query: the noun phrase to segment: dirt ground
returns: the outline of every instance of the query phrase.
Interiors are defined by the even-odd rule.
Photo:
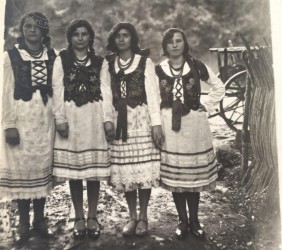
[[[161,188],[153,189],[148,211],[149,215],[149,235],[144,238],[133,237],[125,238],[121,234],[122,228],[128,219],[127,205],[123,193],[114,191],[104,183],[102,183],[98,208],[98,219],[102,226],[101,237],[96,241],[89,240],[86,236],[84,241],[74,241],[72,234],[74,212],[71,202],[68,184],[64,183],[55,187],[46,204],[46,214],[49,226],[54,235],[49,239],[41,239],[34,231],[29,241],[22,249],[89,249],[112,250],[126,249],[155,250],[176,250],[180,249],[203,250],[223,249],[238,250],[244,249],[267,250],[273,250],[282,249],[280,241],[280,220],[278,207],[272,208],[266,207],[263,194],[259,195],[248,196],[241,185],[240,168],[241,155],[235,147],[235,134],[225,124],[220,117],[210,119],[211,127],[214,137],[214,143],[218,153],[218,158],[221,164],[216,189],[212,192],[202,192],[199,211],[199,219],[206,233],[206,238],[201,241],[190,234],[183,242],[175,239],[174,234],[177,223],[177,213],[172,198],[171,193]],[[16,243],[17,237],[16,231],[19,219],[16,204],[12,202],[0,203],[0,249],[17,249]],[[87,202],[85,198],[84,206],[87,211]],[[87,195],[85,190],[84,197]]]

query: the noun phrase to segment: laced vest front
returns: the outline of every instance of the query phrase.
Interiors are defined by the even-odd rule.
[[[128,106],[134,108],[138,105],[142,105],[143,103],[147,104],[147,102],[144,79],[145,80],[144,72],[145,72],[146,59],[148,58],[142,56],[136,69],[132,72],[128,74],[124,74],[124,73],[120,71],[116,73],[114,64],[115,60],[111,60],[109,63],[109,70],[111,77],[111,83],[113,98],[113,104],[116,110],[118,110],[118,105],[119,101],[122,97],[122,90],[121,86],[122,82],[126,85],[126,92],[125,97],[123,94],[123,98],[125,98]]]
[[[14,99],[16,100],[31,101],[33,94],[36,90],[39,90],[44,104],[48,103],[48,96],[52,97],[52,83],[51,85],[52,78],[53,66],[56,55],[54,49],[48,49],[47,53],[48,55],[48,60],[24,61],[21,56],[17,48],[15,47],[7,51],[10,58],[15,80]],[[47,81],[46,79],[46,75],[42,72],[46,67],[47,73]],[[32,76],[31,73],[33,68],[34,72],[33,78],[35,79],[32,83]]]

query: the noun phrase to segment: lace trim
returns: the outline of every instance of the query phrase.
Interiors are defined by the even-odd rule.
[[[95,177],[83,178],[79,179],[81,178],[73,179],[75,178],[58,177],[56,177],[58,176],[54,177],[54,186],[60,185],[67,181],[72,180],[77,180],[94,181],[104,181],[108,182],[109,181],[109,177]]]
[[[1,199],[0,200],[3,201],[18,199],[38,199],[47,197],[50,194],[53,187],[53,185],[52,181],[48,183],[48,185],[38,188],[37,186],[36,190],[26,189],[17,189],[13,188],[3,187],[0,186]]]
[[[111,168],[111,177],[110,182],[113,187],[118,190],[133,190],[137,188],[135,187],[142,188],[149,188],[153,186],[159,186],[160,172],[160,162],[159,161],[155,162],[143,163],[128,165],[113,165]]]
[[[159,179],[155,179],[155,180],[145,182],[135,183],[125,183],[127,184],[119,183],[115,183],[109,182],[109,186],[110,184],[115,190],[119,191],[123,191],[127,192],[132,191],[139,189],[151,189],[152,187],[156,188],[159,187],[160,183]]]

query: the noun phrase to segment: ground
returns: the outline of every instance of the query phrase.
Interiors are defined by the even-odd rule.
[[[50,228],[53,232],[53,236],[49,239],[42,239],[33,232],[31,239],[22,249],[89,249],[112,250],[124,249],[149,250],[176,250],[180,249],[205,250],[221,249],[236,250],[246,249],[267,250],[273,250],[282,249],[280,242],[280,220],[278,207],[270,208],[265,205],[265,198],[263,194],[248,195],[241,184],[241,153],[236,149],[235,134],[225,124],[220,117],[210,119],[211,127],[214,137],[214,143],[218,153],[218,159],[221,164],[216,189],[212,192],[202,192],[199,211],[199,219],[206,233],[206,239],[200,240],[190,235],[183,241],[175,240],[174,233],[177,223],[177,216],[171,193],[161,188],[153,189],[149,207],[149,235],[144,238],[133,237],[125,238],[121,235],[122,228],[128,219],[127,207],[123,193],[114,191],[104,183],[102,183],[98,208],[98,219],[102,226],[101,237],[96,241],[86,239],[82,241],[74,241],[72,234],[74,212],[71,201],[67,183],[56,186],[46,204],[46,214]],[[18,216],[16,204],[11,202],[0,203],[0,249],[17,249],[15,242],[17,238],[16,230],[18,223]],[[87,200],[84,205],[87,210]]]

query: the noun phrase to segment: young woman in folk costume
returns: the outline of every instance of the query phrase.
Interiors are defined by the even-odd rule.
[[[20,25],[20,31],[22,36],[18,38],[18,43],[11,49],[4,53],[4,71],[3,88],[2,111],[2,128],[4,132],[3,137],[6,141],[1,148],[2,153],[0,171],[0,188],[1,198],[12,199],[17,201],[19,214],[19,229],[20,241],[25,242],[30,236],[30,219],[29,215],[30,203],[33,202],[34,214],[33,225],[34,231],[39,233],[43,236],[48,236],[48,230],[47,223],[44,216],[44,209],[46,197],[50,192],[52,188],[52,168],[53,150],[54,118],[52,114],[52,89],[51,82],[53,65],[56,55],[53,49],[49,48],[50,39],[48,35],[49,29],[48,20],[44,14],[34,11],[25,15],[22,19]]]
[[[123,190],[128,204],[130,219],[123,229],[123,235],[126,236],[135,234],[139,236],[146,236],[148,227],[147,208],[151,192],[151,187],[159,185],[160,152],[156,147],[161,147],[163,140],[163,135],[161,125],[158,92],[158,85],[153,63],[150,59],[144,56],[138,45],[139,37],[133,25],[129,23],[119,23],[113,27],[108,36],[108,44],[107,49],[115,53],[117,57],[109,60],[109,69],[111,76],[111,81],[113,96],[113,102],[116,112],[116,136],[114,141],[111,146],[111,183],[116,190]],[[140,213],[137,217],[137,189],[139,197]]]
[[[213,189],[217,178],[217,164],[215,152],[212,142],[212,136],[209,125],[207,113],[213,111],[223,97],[225,92],[225,88],[223,84],[207,66],[200,61],[193,58],[188,54],[189,48],[186,38],[182,30],[171,28],[164,32],[162,40],[162,46],[164,54],[167,58],[155,67],[159,80],[161,100],[161,105],[162,123],[166,140],[162,148],[161,157],[161,185],[166,189],[172,192],[173,197],[179,217],[179,223],[176,231],[176,235],[180,240],[186,236],[189,226],[191,233],[197,236],[203,236],[204,232],[199,224],[198,215],[198,211],[200,196],[200,192]],[[201,90],[200,81],[201,80],[210,85],[210,92],[203,106],[200,101]],[[189,212],[189,220],[188,218],[186,208],[187,201]]]
[[[57,132],[55,140],[54,153],[54,168],[53,175],[60,179],[69,180],[71,195],[75,211],[75,221],[73,234],[76,239],[83,239],[87,231],[88,236],[93,239],[97,239],[100,235],[100,228],[97,218],[97,207],[101,180],[108,180],[110,173],[110,162],[109,147],[107,141],[112,139],[114,135],[113,118],[112,96],[107,62],[100,56],[95,55],[93,47],[94,39],[94,32],[89,22],[83,19],[78,19],[71,22],[67,29],[67,39],[69,44],[67,49],[61,51],[54,64],[53,85],[54,94],[53,107],[56,120],[56,128]],[[86,224],[83,209],[83,180],[87,180],[88,214]]]

